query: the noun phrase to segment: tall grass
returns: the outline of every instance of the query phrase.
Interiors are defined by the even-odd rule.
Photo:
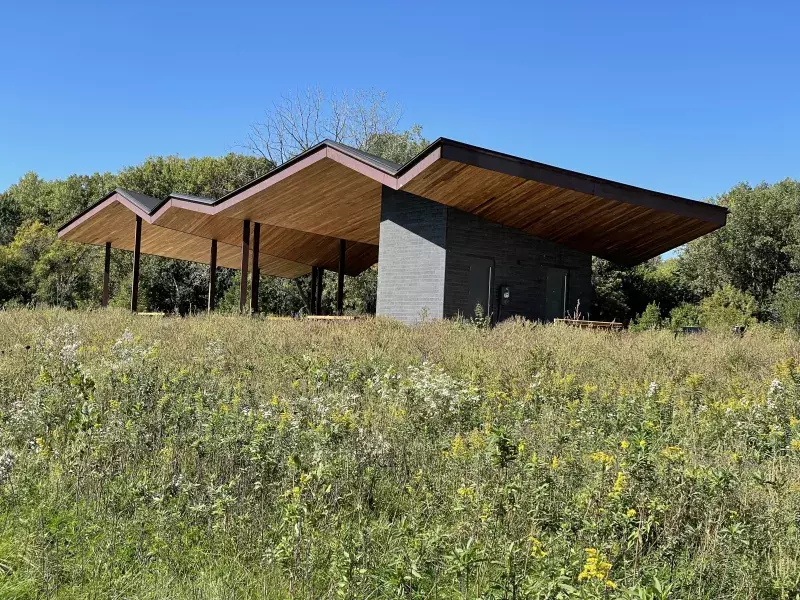
[[[381,319],[344,323],[267,321],[225,316],[157,319],[114,312],[19,311],[0,312],[0,598],[800,598],[800,341],[794,336],[757,328],[741,338],[723,334],[675,337],[669,332],[605,333],[514,322],[489,331],[447,321],[410,328]]]

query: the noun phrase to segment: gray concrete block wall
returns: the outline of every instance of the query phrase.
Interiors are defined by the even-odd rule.
[[[532,320],[544,319],[547,267],[569,268],[567,309],[572,312],[579,297],[583,308],[588,309],[591,299],[591,256],[533,236],[523,231],[498,224],[454,208],[448,208],[447,225],[447,263],[445,281],[445,298],[444,317],[453,317],[459,315],[472,316],[475,307],[468,307],[468,295],[469,256],[495,259],[494,289],[507,284],[511,292],[511,303],[500,310],[502,319],[516,314]],[[492,312],[497,315],[496,303]]]
[[[421,197],[384,187],[381,214],[377,302],[376,314],[390,316],[409,324],[417,322],[423,317],[439,319],[444,317],[444,285],[446,258],[446,206]]]
[[[591,303],[591,256],[560,245],[409,193],[384,188],[380,229],[377,314],[393,317],[407,323],[417,323],[423,315],[432,318],[454,317],[458,315],[472,316],[475,307],[468,307],[469,257],[481,257],[495,260],[493,290],[507,284],[511,291],[511,304],[502,308],[502,319],[518,314],[534,321],[545,317],[546,280],[548,267],[569,268],[567,309],[572,312],[579,297],[585,315]],[[496,304],[492,311],[497,315]]]

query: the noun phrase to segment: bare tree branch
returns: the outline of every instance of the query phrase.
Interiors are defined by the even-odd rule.
[[[317,86],[282,97],[266,114],[263,120],[252,125],[245,145],[250,151],[271,161],[277,166],[328,138],[364,150],[376,137],[388,134],[396,134],[402,114],[400,107],[388,105],[385,92],[370,90],[360,90],[340,92],[335,91],[326,96]]]

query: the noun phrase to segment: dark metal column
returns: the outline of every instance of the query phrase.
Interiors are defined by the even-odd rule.
[[[321,315],[323,314],[322,299],[323,292],[324,274],[325,269],[322,267],[317,267],[317,273],[318,279],[316,288],[316,307],[317,309],[316,314]]]
[[[209,313],[215,310],[216,287],[217,265],[217,240],[213,239],[211,242],[210,256],[209,275],[208,302],[207,309]]]
[[[133,279],[131,301],[131,312],[137,312],[138,302],[140,266],[141,242],[142,218],[137,215],[136,218],[134,246],[133,263]]]
[[[342,316],[343,313],[344,282],[344,275],[346,264],[346,241],[341,238],[340,245],[338,272],[337,299],[337,313]]]
[[[244,313],[246,308],[248,280],[248,264],[249,256],[250,234],[250,220],[243,220],[241,254],[241,263],[240,272],[241,276],[240,289],[240,312]]]
[[[257,314],[259,310],[259,280],[260,276],[259,269],[260,237],[260,222],[254,222],[253,227],[252,254],[251,296],[251,314]]]
[[[105,247],[104,269],[103,278],[103,286],[101,306],[107,308],[109,299],[110,275],[111,242],[106,242]]]
[[[310,286],[309,303],[309,310],[311,315],[317,314],[316,298],[317,280],[317,273],[318,267],[312,266]]]

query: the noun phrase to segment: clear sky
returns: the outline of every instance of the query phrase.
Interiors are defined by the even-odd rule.
[[[69,1],[9,1],[0,4],[0,191],[31,169],[48,178],[118,169],[158,154],[219,155],[239,148],[250,126],[282,94],[314,85],[326,89],[376,88],[404,107],[404,125],[421,124],[428,139],[444,136],[603,177],[699,199],[719,194],[739,181],[760,182],[800,176],[800,44],[797,37],[800,3],[716,1],[668,2],[559,1],[505,2],[275,2]]]

